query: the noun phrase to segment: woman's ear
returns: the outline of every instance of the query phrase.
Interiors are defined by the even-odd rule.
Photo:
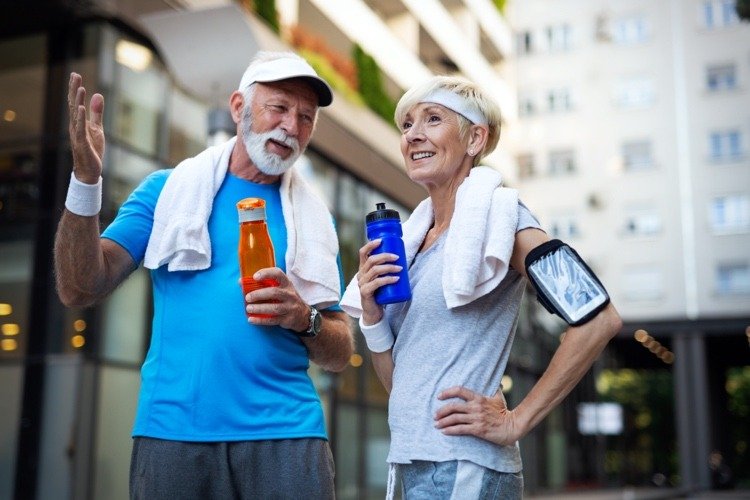
[[[470,131],[469,137],[468,150],[473,152],[471,155],[479,154],[484,148],[487,142],[489,133],[487,127],[480,125],[472,125]]]

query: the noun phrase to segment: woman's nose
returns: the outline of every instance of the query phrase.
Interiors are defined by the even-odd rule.
[[[414,142],[419,141],[424,139],[424,135],[420,127],[414,125],[406,131],[405,136],[408,142]]]

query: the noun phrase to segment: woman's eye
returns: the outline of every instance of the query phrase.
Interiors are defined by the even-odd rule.
[[[402,130],[406,131],[407,130],[410,128],[411,128],[412,124],[411,122],[404,122],[402,125]]]
[[[430,115],[428,119],[429,122],[433,122],[440,121],[440,117],[437,115]]]

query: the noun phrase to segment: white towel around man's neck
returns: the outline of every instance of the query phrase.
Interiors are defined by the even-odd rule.
[[[502,178],[499,172],[489,167],[478,166],[471,169],[470,174],[458,188],[454,211],[446,237],[442,280],[443,294],[449,309],[465,305],[493,290],[507,274],[513,249],[518,218],[518,192],[514,189],[502,187]],[[434,221],[432,200],[428,197],[418,205],[403,226],[403,238],[406,251],[406,262],[412,262]],[[361,316],[361,305],[356,275],[347,287],[340,306],[353,317]]]
[[[153,270],[167,263],[169,271],[192,271],[206,269],[211,265],[211,244],[207,225],[213,205],[214,198],[224,180],[232,151],[236,141],[236,136],[222,145],[211,147],[194,157],[182,161],[169,176],[156,204],[153,225],[144,260],[144,266]],[[286,273],[299,294],[307,303],[323,308],[338,303],[340,295],[340,282],[338,262],[338,241],[331,216],[325,204],[313,191],[293,167],[283,174],[280,183],[280,197],[287,233]]]

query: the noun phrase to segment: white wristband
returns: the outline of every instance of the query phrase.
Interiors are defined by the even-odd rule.
[[[80,182],[71,172],[71,178],[65,203],[67,210],[74,214],[81,216],[92,216],[96,215],[100,212],[102,203],[102,179],[100,175],[97,184],[92,185]]]
[[[365,338],[368,348],[373,352],[377,353],[384,352],[392,348],[395,341],[395,339],[388,322],[384,315],[379,322],[373,325],[364,325],[361,316],[359,320],[359,326]]]

